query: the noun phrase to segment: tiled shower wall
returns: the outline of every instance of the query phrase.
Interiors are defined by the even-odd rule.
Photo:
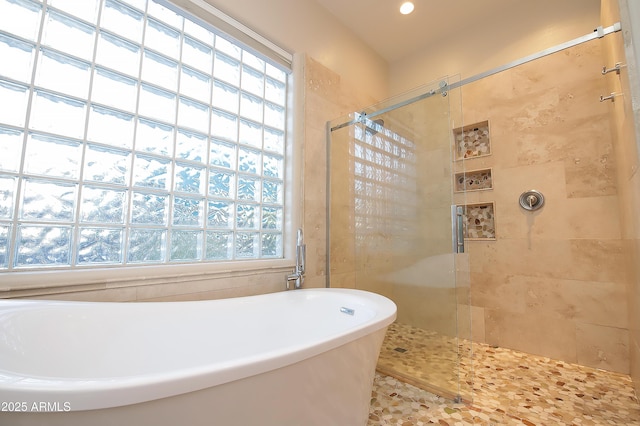
[[[621,240],[615,158],[611,137],[607,104],[599,102],[599,96],[608,92],[602,72],[603,57],[601,40],[594,40],[463,86],[463,114],[465,123],[490,121],[492,155],[465,160],[467,170],[492,168],[493,190],[467,193],[467,203],[495,202],[496,241],[469,241],[471,280],[472,329],[475,340],[562,360],[624,373],[629,371],[629,332],[627,312],[623,244]],[[521,193],[534,188],[545,195],[545,206],[537,212],[524,211],[517,202]]]
[[[607,108],[610,114],[614,149],[616,154],[618,191],[620,203],[622,241],[627,263],[628,280],[629,324],[630,372],[635,385],[636,392],[640,394],[640,212],[640,176],[638,172],[639,162],[637,144],[640,140],[640,104],[636,104],[635,111],[631,100],[633,95],[640,96],[640,57],[631,50],[635,44],[635,52],[640,51],[640,34],[636,34],[633,40],[627,29],[622,32],[605,38],[603,64],[609,68],[618,62],[624,64],[619,73],[612,72],[606,75],[607,93],[617,93],[623,95],[616,97],[615,102],[608,102]],[[624,30],[634,25],[637,33],[640,29],[640,9],[634,0],[603,0],[601,4],[602,22],[603,26],[608,26],[621,21]],[[636,10],[632,12],[629,8],[635,5]]]
[[[326,188],[327,166],[327,122],[359,110],[365,106],[375,104],[378,100],[368,95],[359,93],[343,82],[338,74],[324,66],[312,58],[307,57],[304,64],[305,94],[305,112],[304,117],[305,125],[304,148],[304,190],[303,223],[307,248],[307,261],[305,287],[324,287],[327,279],[326,263],[327,237],[327,193]],[[355,286],[355,261],[351,248],[345,248],[336,254],[336,261],[346,267],[343,274],[332,280],[332,286],[351,288]]]

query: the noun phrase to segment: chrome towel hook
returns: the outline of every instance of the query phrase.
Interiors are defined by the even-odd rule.
[[[618,93],[612,92],[607,96],[600,95],[600,102],[607,101],[605,100],[610,100],[613,102],[615,102],[615,97],[621,95],[621,93]]]
[[[615,63],[613,68],[609,68],[609,69],[605,66],[603,66],[602,70],[602,74],[605,75],[611,72],[616,72],[616,74],[620,74],[621,67],[622,68],[626,66],[624,65],[619,62],[618,62],[616,63]]]

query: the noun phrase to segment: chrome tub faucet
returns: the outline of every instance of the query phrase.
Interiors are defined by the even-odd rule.
[[[303,243],[303,234],[302,229],[298,229],[297,234],[296,257],[296,263],[294,272],[286,276],[286,289],[289,290],[290,288],[290,283],[294,281],[294,289],[300,289],[304,281],[305,266],[306,256],[306,244]]]

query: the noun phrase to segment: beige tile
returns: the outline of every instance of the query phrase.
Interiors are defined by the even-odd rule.
[[[543,316],[515,313],[507,311],[486,309],[485,314],[485,326],[487,343],[533,354],[546,356],[570,362],[576,362],[576,338],[575,325],[574,321],[547,318]]]
[[[577,362],[582,365],[595,368],[600,368],[625,374],[629,374],[629,332],[625,329],[580,323],[576,326],[577,352]]]

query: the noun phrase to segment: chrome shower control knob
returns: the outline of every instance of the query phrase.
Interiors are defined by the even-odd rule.
[[[540,209],[544,204],[544,196],[539,192],[535,190],[530,190],[521,194],[519,199],[519,203],[522,208],[529,211],[534,211]]]

